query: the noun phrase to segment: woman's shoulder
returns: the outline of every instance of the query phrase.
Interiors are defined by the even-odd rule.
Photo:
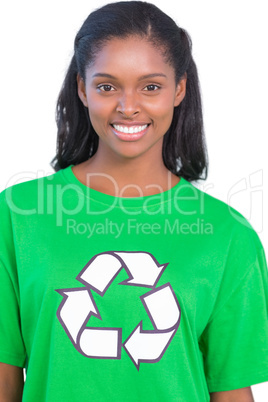
[[[237,237],[241,236],[241,238],[251,238],[259,242],[259,236],[254,226],[246,216],[240,211],[229,204],[228,202],[218,198],[204,191],[200,186],[184,181],[189,188],[188,194],[189,200],[192,193],[192,214],[197,214],[199,218],[212,225],[214,230],[214,234],[219,233],[225,233],[225,235],[230,235],[231,238],[234,234]]]
[[[10,209],[16,210],[16,207],[34,208],[45,192],[50,186],[54,186],[61,183],[63,181],[62,172],[61,170],[57,172],[49,174],[45,176],[39,177],[37,173],[35,178],[21,178],[19,182],[15,184],[9,186],[0,192],[0,205],[2,209],[5,205]]]

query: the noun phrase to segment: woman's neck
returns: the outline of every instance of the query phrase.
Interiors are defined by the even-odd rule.
[[[153,163],[149,160],[145,160],[141,163],[135,159],[113,162],[105,161],[105,164],[95,154],[91,159],[73,167],[73,172],[80,182],[93,189],[112,196],[129,197],[139,197],[157,194],[168,190],[176,185],[179,181],[179,177],[171,173],[165,166],[161,158],[161,163]]]

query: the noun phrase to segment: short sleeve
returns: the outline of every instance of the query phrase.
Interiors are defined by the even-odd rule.
[[[21,331],[19,305],[19,291],[18,278],[16,266],[15,248],[14,245],[11,219],[9,211],[5,201],[4,193],[0,193],[0,215],[1,219],[0,234],[0,362],[22,367],[25,365],[25,349]]]
[[[216,392],[237,389],[268,381],[268,291],[267,266],[264,251],[260,242],[256,245],[256,262],[249,267],[245,267],[244,273],[240,280],[227,297],[225,302],[213,317],[207,326],[202,336],[200,343],[200,348],[203,354],[204,360],[204,367],[206,375],[209,392]]]

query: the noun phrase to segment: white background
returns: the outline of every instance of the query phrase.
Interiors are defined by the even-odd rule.
[[[206,135],[210,162],[208,179],[198,185],[205,191],[233,206],[249,220],[259,235],[267,254],[268,242],[267,199],[268,160],[266,156],[268,131],[267,109],[268,103],[268,64],[267,49],[268,29],[266,0],[228,0],[223,1],[203,0],[154,0],[155,4],[175,19],[177,23],[189,32],[193,41],[193,53],[199,72],[203,100]],[[16,182],[49,174],[53,172],[49,164],[55,153],[56,127],[54,120],[56,99],[72,54],[73,40],[83,21],[92,10],[107,2],[79,0],[71,1],[58,0],[42,2],[17,0],[3,3],[0,7],[1,76],[0,191]],[[256,402],[268,402],[268,383],[253,386]]]

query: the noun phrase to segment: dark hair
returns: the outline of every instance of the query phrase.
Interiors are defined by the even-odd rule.
[[[167,61],[173,66],[177,83],[187,74],[186,96],[179,106],[174,108],[173,120],[169,129],[164,136],[163,147],[163,160],[166,167],[173,173],[190,181],[201,179],[206,179],[208,166],[207,155],[203,127],[202,107],[197,69],[191,53],[192,44],[188,33],[177,25],[173,20],[153,4],[140,1],[124,1],[105,5],[90,14],[83,24],[76,36],[74,44],[74,53],[57,101],[56,119],[58,128],[57,153],[51,163],[56,171],[72,164],[76,165],[88,159],[96,153],[98,145],[98,136],[92,126],[87,109],[80,100],[77,89],[77,73],[84,79],[87,67],[91,64],[103,45],[113,38],[124,38],[135,35],[143,37],[163,51]]]

